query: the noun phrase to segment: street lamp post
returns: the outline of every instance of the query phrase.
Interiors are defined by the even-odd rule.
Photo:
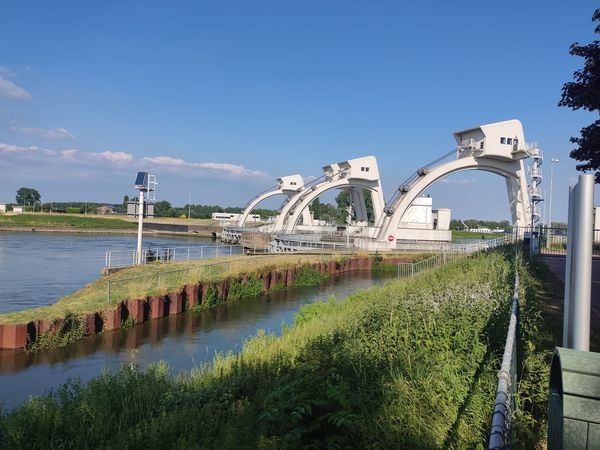
[[[558,158],[552,158],[551,163],[550,183],[549,192],[548,216],[547,220],[548,232],[547,244],[547,248],[549,248],[552,234],[551,214],[552,206],[552,197],[553,175],[553,171],[554,165],[559,162]]]

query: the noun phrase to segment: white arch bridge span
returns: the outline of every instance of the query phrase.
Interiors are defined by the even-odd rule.
[[[508,200],[513,226],[525,228],[535,219],[535,203],[542,200],[538,188],[542,175],[537,171],[543,156],[535,144],[526,144],[521,123],[515,119],[479,126],[454,133],[457,148],[419,169],[407,180],[400,185],[389,202],[384,202],[376,158],[368,156],[323,166],[323,176],[305,185],[300,174],[278,178],[276,186],[256,196],[247,204],[236,225],[223,227],[222,239],[231,242],[243,241],[244,233],[262,236],[258,241],[269,242],[271,250],[281,250],[294,240],[318,241],[323,245],[343,244],[369,250],[383,250],[396,248],[397,243],[404,241],[451,241],[450,209],[431,210],[431,199],[422,196],[423,192],[433,184],[452,174],[469,170],[482,170],[505,178]],[[335,189],[348,191],[350,201],[347,220],[343,232],[334,232],[337,228],[313,219],[309,205],[322,194]],[[261,201],[276,195],[286,195],[285,199],[274,222],[250,230],[245,227],[245,220]],[[528,187],[524,160],[532,156],[537,163],[528,172],[534,181]]]

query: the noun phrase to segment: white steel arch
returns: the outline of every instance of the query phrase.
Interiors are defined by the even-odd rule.
[[[257,195],[246,205],[244,210],[238,219],[237,224],[238,227],[243,227],[245,222],[250,214],[258,204],[270,197],[283,194],[288,196],[289,198],[304,190],[304,182],[302,176],[297,174],[277,178],[277,186],[260,194]],[[310,211],[306,209],[303,214],[303,219],[304,223],[309,224],[311,223]]]
[[[385,217],[379,233],[378,240],[389,240],[392,235],[395,240],[402,239],[402,230],[399,225],[404,214],[420,194],[434,183],[454,173],[469,170],[482,170],[494,173],[505,178],[513,225],[521,227],[527,227],[527,209],[529,203],[523,161],[505,161],[469,156],[435,167],[421,177],[386,210],[393,212],[390,216]]]
[[[522,125],[518,120],[513,119],[507,121],[484,125],[453,133],[457,144],[456,160],[437,166],[430,165],[417,171],[414,177],[405,185],[399,187],[396,195],[385,208],[386,215],[382,219],[378,240],[394,241],[402,238],[402,228],[398,229],[402,218],[417,196],[435,182],[453,173],[468,170],[482,170],[495,173],[505,178],[513,226],[524,227],[528,226],[527,213],[530,204],[523,160],[538,150],[526,145]]]
[[[375,216],[375,223],[379,222],[383,209],[383,195],[380,183],[377,162],[375,156],[367,156],[329,165],[323,167],[324,176],[316,180],[314,184],[289,199],[288,203],[283,207],[271,231],[281,231],[292,232],[296,226],[300,216],[317,197],[327,191],[346,187],[366,189],[370,190]],[[364,204],[364,196],[353,188],[351,192],[353,201],[358,202],[357,206],[360,214],[366,214],[366,208]]]

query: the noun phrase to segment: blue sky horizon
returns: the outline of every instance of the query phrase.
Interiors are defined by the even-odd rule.
[[[0,140],[0,203],[14,202],[18,187],[37,188],[44,202],[58,201],[121,202],[124,195],[136,196],[133,184],[137,170],[157,175],[156,198],[180,207],[188,203],[242,207],[255,195],[276,184],[277,177],[299,173],[307,180],[321,176],[324,165],[368,155],[376,155],[386,201],[415,170],[455,148],[452,132],[514,118],[522,121],[527,142],[537,142],[544,154],[542,191],[547,199],[539,206],[547,217],[552,177],[552,220],[566,222],[569,186],[576,184],[579,175],[569,154],[573,147],[569,138],[597,119],[597,114],[557,107],[563,85],[584,62],[568,53],[572,43],[586,44],[597,38],[591,18],[597,5],[591,0],[568,3],[559,1],[449,2],[365,2],[359,1],[253,2],[139,1],[90,3],[68,0],[26,1],[4,4],[0,34]],[[453,218],[497,220],[510,219],[504,179],[492,174],[469,170],[449,176],[427,189],[435,208],[451,208]],[[278,207],[281,198],[263,206]]]

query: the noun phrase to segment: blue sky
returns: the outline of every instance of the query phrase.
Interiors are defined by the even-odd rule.
[[[482,124],[516,118],[523,123],[526,140],[538,143],[545,156],[543,189],[549,197],[550,159],[560,159],[553,172],[552,219],[566,221],[568,188],[578,182],[575,162],[569,159],[570,138],[597,118],[597,114],[557,107],[562,86],[583,63],[567,53],[573,42],[585,44],[595,39],[591,18],[597,2],[545,0],[486,2],[473,0],[449,2],[349,1],[107,1],[100,2],[24,0],[3,4],[0,23],[0,202],[12,202],[21,186],[37,188],[44,201],[122,202],[123,195],[136,196],[133,184],[138,169],[155,174],[159,183],[155,197],[181,207],[186,203],[240,206],[275,183],[276,177],[298,173],[307,179],[320,176],[323,165],[367,155],[376,155],[386,200],[415,170],[454,148],[453,132]],[[509,219],[504,180],[496,175],[471,171],[450,176],[428,189],[436,207],[452,208],[453,218]],[[280,199],[263,206],[276,207]]]

